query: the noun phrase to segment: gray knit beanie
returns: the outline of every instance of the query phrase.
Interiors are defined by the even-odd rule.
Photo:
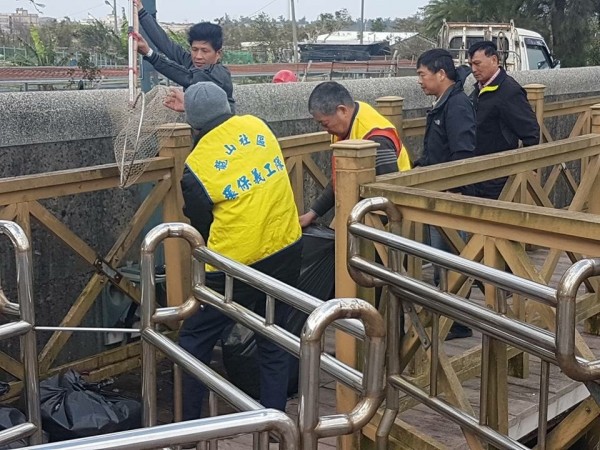
[[[231,112],[226,93],[219,87],[211,82],[199,82],[187,88],[184,94],[184,107],[186,115],[186,119],[192,128],[197,129],[203,129],[205,125],[222,115],[230,114]]]

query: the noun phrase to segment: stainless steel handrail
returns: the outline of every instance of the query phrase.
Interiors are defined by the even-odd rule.
[[[299,406],[299,423],[302,450],[316,450],[318,446],[318,438],[323,437],[345,435],[359,430],[368,423],[375,414],[383,398],[384,392],[385,340],[385,325],[383,319],[376,309],[368,303],[359,299],[335,299],[327,302],[316,309],[308,318],[301,336]],[[366,340],[365,338],[366,349],[365,374],[363,380],[363,393],[354,409],[350,413],[319,417],[319,376],[322,339],[326,328],[336,320],[345,317],[358,318],[365,322]]]
[[[234,406],[243,411],[264,409],[261,405],[235,386],[209,368],[155,329],[157,323],[172,320],[180,320],[199,310],[202,303],[192,296],[181,306],[156,309],[155,250],[164,239],[176,237],[186,240],[192,248],[205,245],[199,232],[189,225],[182,223],[170,223],[156,226],[146,236],[141,247],[141,296],[142,374],[142,423],[144,427],[156,426],[157,419],[156,370],[156,349],[160,350],[171,360],[207,385],[213,391],[225,398]],[[196,263],[192,264],[192,283],[204,283],[204,268]]]
[[[315,309],[324,302],[296,288],[290,286],[286,284],[252,268],[239,263],[210,250],[206,247],[202,246],[194,250],[194,257],[198,260],[209,264],[219,270],[241,281],[246,284],[259,290],[274,298],[275,298],[308,314],[312,313]],[[334,327],[349,334],[358,339],[363,339],[364,335],[364,330],[363,326],[359,321],[352,319],[342,319],[333,324]]]
[[[516,293],[550,306],[556,307],[556,290],[547,286],[517,276],[434,248],[422,243],[416,242],[398,235],[372,228],[362,224],[362,219],[368,212],[377,211],[387,212],[397,208],[387,198],[377,197],[363,200],[355,206],[349,217],[348,224],[349,235],[348,240],[349,255],[358,253],[358,238],[362,237],[423,259],[445,268],[479,279],[502,289]],[[355,282],[360,283],[361,278],[356,278]],[[397,217],[397,212],[392,217]]]
[[[19,335],[24,374],[24,385],[28,423],[6,430],[4,435],[0,435],[0,444],[2,444],[28,436],[30,444],[38,444],[42,442],[38,362],[37,356],[36,339],[34,327],[35,323],[35,315],[32,288],[32,267],[31,248],[27,236],[21,227],[14,222],[6,221],[0,221],[0,233],[7,236],[15,249],[18,298],[18,303],[13,303],[6,300],[0,300],[0,311],[7,314],[20,316],[20,321],[3,325],[0,332],[0,339]]]
[[[194,444],[198,442],[233,437],[239,434],[247,434],[257,432],[273,432],[280,438],[281,448],[288,450],[296,450],[298,446],[298,432],[295,423],[281,411],[268,409],[257,411],[240,412],[217,417],[212,417],[133,430],[67,441],[52,443],[32,447],[28,450],[150,450],[184,444]]]
[[[465,300],[461,297],[442,292],[435,288],[425,283],[394,272],[376,263],[370,262],[358,256],[352,256],[348,262],[354,267],[391,284],[390,289],[401,297],[434,312],[451,318],[515,347],[522,349],[543,359],[556,364],[554,335],[547,331],[529,324],[517,321],[483,306]]]
[[[193,293],[202,301],[218,309],[224,314],[248,328],[279,344],[282,348],[299,357],[301,348],[300,339],[277,325],[265,325],[264,318],[236,303],[226,301],[225,297],[204,286],[196,286]],[[362,391],[363,379],[363,374],[360,372],[342,363],[335,358],[327,354],[321,354],[321,362],[323,370],[347,386],[358,392]]]
[[[535,282],[438,250],[391,233],[371,228],[361,223],[368,212],[381,211],[391,215],[393,224],[399,217],[392,202],[384,198],[371,198],[359,202],[351,212],[348,222],[348,266],[351,275],[356,282],[367,286],[378,285],[387,285],[394,296],[421,306],[433,313],[433,323],[432,340],[438,340],[437,316],[443,315],[479,330],[483,333],[484,348],[493,338],[522,349],[541,358],[539,423],[538,440],[541,449],[545,448],[549,376],[549,363],[557,364],[567,375],[576,380],[587,381],[600,378],[600,360],[588,361],[575,355],[575,314],[577,289],[588,277],[600,275],[600,260],[589,260],[576,263],[563,277],[558,291]],[[440,266],[486,282],[496,287],[557,308],[556,335],[533,325],[507,317],[503,311],[496,312],[407,276],[402,267],[390,269],[361,257],[359,253],[359,238],[368,239],[409,255],[424,259]],[[497,447],[507,449],[525,449],[522,445],[486,426],[486,405],[482,403],[479,422],[457,409],[437,398],[437,382],[434,378],[434,367],[438,365],[437,347],[432,349],[430,394],[426,393],[401,376],[400,365],[388,351],[388,388],[400,389]],[[388,392],[389,402],[377,432],[378,449],[386,449],[386,440],[398,410],[398,404]],[[487,384],[486,360],[482,360],[482,391]],[[388,331],[398,324],[388,318]],[[393,312],[398,309],[393,300],[391,304]]]
[[[349,414],[322,418],[312,430],[312,442],[320,437],[345,434],[358,429],[372,418],[381,402],[383,394],[383,372],[385,353],[383,320],[377,311],[365,302],[357,299],[342,299],[325,303],[243,264],[233,261],[206,248],[198,232],[188,225],[176,223],[159,225],[148,234],[142,246],[141,266],[142,286],[142,338],[144,365],[144,425],[149,426],[155,423],[156,396],[154,392],[156,381],[152,373],[154,348],[159,349],[183,368],[206,383],[208,388],[215,391],[239,408],[254,408],[254,399],[246,404],[244,397],[231,399],[232,388],[222,379],[207,379],[207,368],[155,330],[155,323],[182,317],[184,311],[196,311],[201,302],[214,307],[224,314],[276,343],[289,352],[300,356],[301,369],[318,375],[320,363],[325,371],[361,394],[362,399],[356,410]],[[273,323],[275,299],[283,301],[303,311],[311,313],[306,324],[317,326],[320,333],[326,324],[338,318],[338,327],[365,341],[368,361],[365,375],[330,356],[321,352],[320,346],[314,348],[311,356],[307,359],[302,356],[311,352],[302,346],[315,345],[314,332],[308,331],[309,341],[301,345],[300,339]],[[192,295],[182,307],[155,310],[154,286],[154,252],[159,242],[168,237],[178,237],[186,239],[192,248],[192,255],[197,265],[194,271]],[[232,289],[234,278],[266,293],[267,298],[265,317],[260,316],[236,303],[232,297]],[[206,286],[204,267],[207,263],[221,271],[226,275],[225,294],[219,294]],[[318,419],[318,406],[314,405],[310,414]],[[306,413],[307,403],[301,400],[301,414]],[[365,321],[366,327],[355,318]]]
[[[600,380],[600,359],[589,361],[577,357],[575,350],[576,316],[576,307],[577,291],[582,283],[588,278],[600,275],[600,259],[587,259],[576,262],[562,276],[557,289],[556,345],[557,359],[562,370],[569,377],[578,381],[587,381]]]

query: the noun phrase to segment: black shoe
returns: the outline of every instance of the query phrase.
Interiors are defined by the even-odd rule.
[[[473,334],[472,330],[468,327],[464,325],[460,324],[454,323],[451,328],[445,340],[445,341],[449,341],[455,339],[459,339],[471,337]]]

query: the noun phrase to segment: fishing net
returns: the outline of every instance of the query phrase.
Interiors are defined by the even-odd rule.
[[[120,188],[126,188],[132,185],[143,173],[152,158],[156,156],[159,150],[159,128],[163,134],[165,128],[160,126],[170,123],[175,123],[179,120],[180,114],[164,106],[164,102],[170,88],[158,85],[145,94],[138,87],[138,68],[137,43],[133,37],[133,32],[138,32],[137,6],[135,0],[130,0],[130,19],[129,40],[129,101],[127,110],[112,111],[118,132],[114,140],[114,150],[115,158],[120,174]]]
[[[170,88],[158,85],[147,93],[139,92],[135,104],[124,113],[120,119],[117,118],[119,131],[114,140],[114,148],[115,158],[120,174],[120,187],[126,188],[132,185],[142,174],[152,158],[156,156],[159,150],[159,130],[164,130],[163,125],[167,124],[176,123],[179,119],[180,114],[164,106],[163,103]]]

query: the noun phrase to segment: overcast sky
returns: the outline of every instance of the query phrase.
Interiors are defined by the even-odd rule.
[[[227,14],[234,17],[243,16],[250,16],[260,12],[264,12],[273,17],[288,16],[289,0],[219,0],[215,1],[191,0],[156,0],[159,20],[171,22],[197,22],[203,20],[212,20]],[[106,5],[104,0],[35,0],[39,3],[46,4],[42,11],[45,16],[60,18],[66,16],[76,19],[86,19],[88,14],[100,18],[112,12],[112,8]],[[366,18],[387,17],[407,17],[417,12],[418,8],[427,4],[429,0],[364,0]],[[296,0],[296,14],[297,18],[305,17],[310,20],[314,20],[321,12],[332,12],[346,7],[353,18],[360,18],[360,12],[361,0]],[[32,10],[28,0],[0,0],[0,12],[14,12],[15,8],[22,7]],[[117,0],[117,6],[119,10],[128,4],[126,0]],[[107,0],[112,4],[113,0]]]

